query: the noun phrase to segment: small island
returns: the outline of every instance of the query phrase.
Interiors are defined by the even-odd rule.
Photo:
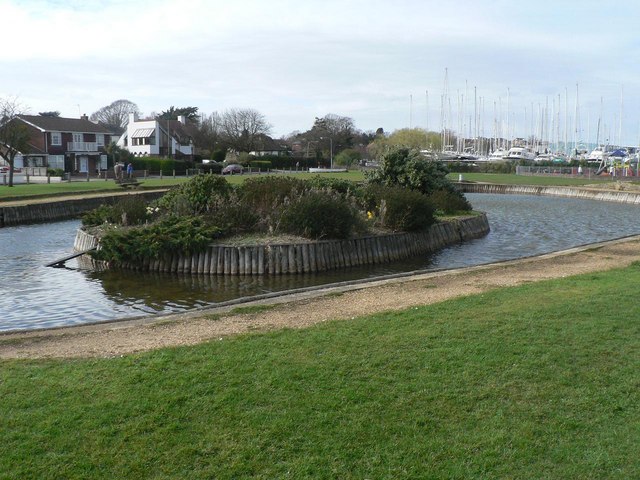
[[[485,235],[490,231],[486,215],[473,211],[468,201],[446,177],[448,171],[442,163],[425,159],[419,152],[399,147],[384,156],[379,169],[370,172],[363,183],[319,176],[304,180],[290,176],[268,175],[251,177],[238,186],[230,185],[222,176],[207,174],[196,176],[148,205],[133,195],[111,205],[104,205],[86,214],[74,248],[79,251],[94,247],[89,263],[96,269],[114,268],[185,273],[247,275],[305,273],[392,261],[434,251],[445,246]]]

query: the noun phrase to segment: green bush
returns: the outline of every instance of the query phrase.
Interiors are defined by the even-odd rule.
[[[262,215],[269,215],[273,210],[278,208],[285,200],[301,194],[304,190],[309,188],[308,184],[304,181],[296,178],[281,176],[260,176],[247,179],[239,188],[239,193],[242,201],[248,209],[253,210]]]
[[[238,196],[234,194],[213,208],[213,214],[209,215],[209,221],[227,234],[237,234],[260,231],[264,230],[265,226],[257,212],[253,209],[247,208],[245,204],[241,202]]]
[[[447,214],[454,214],[460,212],[472,211],[472,206],[465,197],[446,190],[439,190],[432,193],[428,198],[435,209]]]
[[[204,251],[211,241],[222,234],[222,230],[205,222],[201,217],[180,217],[168,216],[155,223],[145,226],[125,229],[119,228],[108,229],[101,239],[101,249],[93,254],[97,259],[120,262],[139,262],[146,258],[160,258],[175,252],[183,253],[188,255]]]
[[[434,213],[434,208],[428,197],[419,192],[395,186],[378,186],[372,185],[366,190],[365,199],[367,210],[377,226],[393,231],[419,231],[427,229],[435,222]]]
[[[227,198],[232,189],[231,185],[221,176],[206,174],[201,174],[192,178],[178,187],[170,191],[158,200],[157,204],[163,211],[178,215],[197,215],[210,212],[214,204],[217,204],[220,198]]]
[[[347,238],[364,227],[364,222],[360,214],[351,202],[338,194],[322,191],[312,190],[301,196],[295,198],[282,209],[279,224],[279,230],[284,233],[298,235],[312,239],[342,239]]]
[[[86,226],[97,226],[105,223],[109,223],[117,225],[137,225],[146,222],[149,217],[147,210],[147,203],[137,196],[127,196],[117,200],[113,205],[102,205],[96,209],[85,213],[82,217],[82,224]]]
[[[313,188],[318,189],[328,189],[339,193],[344,196],[353,195],[358,195],[361,189],[360,185],[348,180],[337,178],[325,177],[318,175],[308,180],[308,184]]]
[[[267,170],[271,169],[271,161],[265,160],[253,160],[249,162],[249,166],[254,169]]]
[[[61,177],[65,174],[64,169],[60,168],[56,168],[54,169],[47,169],[47,174],[51,176],[54,176]]]

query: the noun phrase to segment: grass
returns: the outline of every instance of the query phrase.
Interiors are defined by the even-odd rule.
[[[538,185],[561,186],[574,186],[605,183],[615,183],[615,177],[602,177],[582,178],[564,177],[542,176],[521,176],[513,174],[468,173],[462,173],[463,179],[469,181],[499,184],[524,185]],[[453,173],[448,176],[452,180],[458,180],[458,173]]]
[[[0,202],[4,201],[33,198],[89,193],[123,191],[121,187],[117,186],[113,181],[95,181],[87,182],[79,181],[77,182],[65,182],[50,184],[44,184],[16,185],[12,188],[0,186]],[[518,176],[514,174],[497,174],[463,173],[463,179],[471,181],[501,184],[548,185],[581,185],[601,183],[612,183],[612,179],[590,178],[539,177],[531,176]],[[301,173],[281,174],[294,176],[298,178],[308,179],[318,175],[334,178],[340,178],[358,182],[364,180],[364,174],[359,169],[343,173],[329,173],[325,174],[307,173]],[[143,181],[143,188],[148,189],[172,186],[187,180],[183,177],[174,179],[169,176],[162,179],[148,179]],[[235,175],[226,177],[231,184],[239,184],[246,180],[250,175]],[[458,180],[458,173],[453,173],[448,176],[453,180]]]
[[[304,330],[287,330],[220,339],[199,346],[169,349],[109,359],[5,361],[0,364],[0,478],[136,478],[264,478],[400,479],[404,478],[619,479],[640,478],[640,456],[636,455],[640,428],[640,306],[626,286],[640,283],[640,266],[506,289],[399,312],[372,315],[346,322],[329,322]]]
[[[64,182],[48,184],[18,184],[11,187],[0,186],[0,202],[4,201],[25,199],[43,197],[52,197],[68,195],[74,195],[86,193],[113,192],[121,192],[124,190],[112,181],[92,181],[88,182],[84,181]],[[172,186],[184,182],[187,178],[164,178],[163,180],[157,179],[152,179],[142,180],[142,184],[145,189],[159,188]]]

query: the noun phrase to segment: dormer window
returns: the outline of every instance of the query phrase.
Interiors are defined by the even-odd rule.
[[[51,145],[54,146],[61,146],[62,144],[62,140],[61,133],[59,132],[51,132]]]

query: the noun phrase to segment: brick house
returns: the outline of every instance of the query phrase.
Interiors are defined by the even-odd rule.
[[[17,156],[15,160],[15,168],[33,167],[63,168],[65,172],[80,173],[94,173],[98,171],[107,169],[107,159],[106,148],[111,142],[116,141],[119,137],[102,125],[91,122],[85,114],[79,119],[74,118],[52,117],[33,115],[19,115],[11,121],[22,121],[26,126],[30,135],[29,146],[29,151]]]

